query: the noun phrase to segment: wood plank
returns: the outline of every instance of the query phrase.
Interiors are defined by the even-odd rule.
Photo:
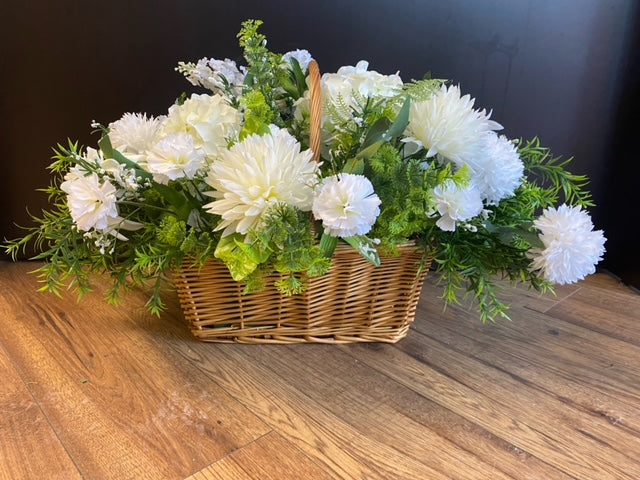
[[[143,310],[143,298],[131,299],[126,310],[105,305],[100,298],[77,305],[73,300],[52,298],[42,304],[42,294],[32,294],[33,286],[21,285],[23,267],[16,266],[10,278],[14,288],[5,291],[1,318],[13,319],[0,327],[0,337],[23,376],[33,381],[33,393],[84,476],[102,478],[183,478],[268,432],[269,428],[219,387],[212,379],[202,378],[201,371],[173,355],[171,349],[159,347],[161,338],[149,335],[148,325],[153,321]],[[192,340],[185,328],[183,339]],[[158,320],[159,328],[156,333],[162,333],[162,321]]]
[[[500,322],[495,325],[478,325],[468,321],[444,321],[421,322],[415,326],[417,331],[493,368],[502,370],[518,380],[592,415],[605,418],[611,423],[640,434],[640,417],[638,413],[640,394],[636,384],[627,384],[624,376],[599,367],[597,361],[573,350],[583,344],[582,337],[565,332],[558,322],[539,316],[532,320],[530,312],[513,316],[512,322]]]
[[[569,298],[551,308],[548,312],[551,316],[579,325],[604,335],[640,346],[640,295],[630,289],[626,291],[619,291],[587,285]]]
[[[31,478],[66,479],[82,479],[80,474],[42,412],[9,360],[4,349],[0,344],[0,378],[2,378],[2,387],[0,391],[0,458],[0,478],[9,479]]]
[[[307,478],[317,480],[331,480],[331,476],[321,469],[308,457],[277,433],[272,432],[231,454],[230,457],[240,469],[246,472],[247,477],[238,477],[256,480],[268,480],[301,479]],[[236,469],[230,471],[226,465],[224,469],[217,478],[226,480],[231,478],[236,479],[240,470]]]
[[[234,460],[233,456],[230,455],[219,460],[213,464],[194,474],[185,479],[186,480],[257,480],[246,471]]]
[[[639,455],[633,445],[637,443],[638,438],[617,429],[605,420],[585,415],[545,396],[505,374],[457,353],[447,345],[425,337],[415,331],[395,348],[382,348],[374,352],[369,348],[356,345],[357,357],[371,366],[406,384],[419,389],[422,394],[475,422],[502,438],[509,438],[518,448],[546,461],[567,474],[578,478],[621,479],[635,479],[640,475]],[[424,376],[424,383],[416,384],[414,377],[416,372],[423,371],[425,364],[430,368],[428,376]]]
[[[454,339],[461,340],[467,337],[475,351],[485,348],[503,351],[516,357],[520,356],[526,361],[543,365],[564,376],[571,377],[586,389],[612,396],[617,402],[622,401],[634,408],[640,403],[640,365],[634,360],[640,356],[640,349],[634,344],[593,331],[571,320],[581,314],[574,309],[563,315],[563,319],[554,318],[555,307],[544,315],[521,307],[514,307],[511,321],[499,321],[495,324],[486,324],[470,319],[464,308],[452,306],[443,314],[432,314],[437,307],[438,300],[424,296],[419,306],[419,313],[428,321],[415,323],[414,328],[429,336],[436,338],[448,335],[441,328],[449,329]],[[640,297],[634,295],[627,297],[628,301],[640,301]],[[569,296],[562,302],[573,302],[574,296]],[[481,345],[477,342],[483,339],[491,345]]]
[[[540,472],[540,478],[561,477],[561,473],[533,457],[521,454],[513,446],[482,428],[421,395],[413,389],[401,384],[378,372],[372,372],[370,367],[349,354],[355,346],[346,345],[328,354],[323,346],[308,346],[302,349],[291,346],[286,354],[279,357],[265,349],[257,359],[285,378],[319,404],[336,412],[339,417],[370,438],[392,445],[405,454],[455,479],[475,478],[533,478],[529,475],[522,477],[522,472],[528,469]],[[366,347],[373,350],[386,347],[372,344]],[[428,374],[426,367],[419,375]],[[425,452],[439,452],[431,456]]]
[[[327,409],[318,404],[304,392],[291,385],[291,379],[281,377],[274,372],[272,365],[260,361],[267,351],[269,356],[286,356],[290,347],[281,345],[217,345],[195,344],[186,352],[184,343],[176,342],[173,347],[187,355],[197,356],[199,366],[281,435],[308,456],[314,459],[332,478],[405,479],[429,478],[434,480],[453,477],[440,473],[423,462],[414,459],[379,440],[363,434],[356,428],[342,420],[335,408]],[[335,346],[325,346],[327,351],[339,348]],[[306,390],[314,388],[313,383],[308,383]],[[309,346],[297,346],[304,349]]]

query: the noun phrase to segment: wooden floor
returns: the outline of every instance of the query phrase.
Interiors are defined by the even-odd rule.
[[[0,262],[0,479],[186,479],[194,480],[381,479],[640,479],[640,296],[601,273],[578,285],[558,289],[558,296],[541,298],[524,290],[509,290],[513,320],[485,326],[463,308],[449,308],[444,314],[432,280],[426,283],[416,320],[407,338],[396,344],[261,346],[201,344],[192,338],[172,297],[168,298],[171,310],[159,320],[145,313],[143,295],[133,295],[119,309],[105,305],[98,294],[81,301],[36,293],[36,279],[25,274],[34,264]]]

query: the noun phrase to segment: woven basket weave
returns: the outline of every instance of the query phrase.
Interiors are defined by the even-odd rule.
[[[267,289],[257,293],[243,295],[244,285],[233,280],[226,266],[212,258],[203,267],[184,265],[174,273],[174,281],[182,309],[194,335],[201,341],[253,343],[305,343],[397,342],[406,335],[415,315],[415,311],[429,263],[423,257],[423,250],[416,248],[415,243],[400,247],[400,256],[383,257],[381,266],[375,267],[350,246],[338,245],[332,260],[332,266],[327,275],[308,279],[308,288],[303,294],[288,296],[281,294],[272,283],[281,277],[275,275],[266,278]],[[319,159],[321,122],[320,74],[316,62],[309,64],[310,90],[310,147],[314,154],[314,160]]]
[[[185,266],[175,273],[174,281],[185,317],[190,324],[192,333],[200,340],[214,342],[265,343],[313,343],[396,342],[405,336],[414,318],[417,304],[429,264],[422,264],[423,252],[412,245],[401,247],[399,256],[383,257],[381,266],[375,267],[350,246],[339,245],[334,255],[332,267],[328,274],[308,279],[309,287],[303,294],[288,296],[281,294],[272,284],[280,276],[274,275],[266,278],[267,288],[261,292],[243,295],[244,285],[233,280],[224,264],[212,259],[201,268],[197,266]]]

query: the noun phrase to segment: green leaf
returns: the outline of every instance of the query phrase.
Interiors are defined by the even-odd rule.
[[[227,266],[232,277],[236,281],[241,281],[255,271],[259,264],[259,258],[256,257],[255,252],[252,252],[249,245],[245,244],[243,235],[235,234],[221,238],[214,252],[214,256],[224,262]]]
[[[351,158],[345,162],[342,172],[354,174],[358,175],[362,175],[364,172],[364,166],[365,168],[364,160],[359,158]]]
[[[141,169],[138,164],[127,158],[120,152],[113,148],[109,136],[105,133],[97,143],[105,158],[113,158],[121,164],[130,169],[135,170],[137,176],[147,179],[152,178],[152,174]]]
[[[306,82],[306,77],[300,66],[299,62],[294,57],[290,57],[290,62],[293,74],[298,91],[298,97],[302,96],[307,87]]]
[[[395,120],[388,130],[385,137],[385,141],[390,141],[395,138],[401,135],[405,130],[409,122],[409,118],[411,98],[407,96]]]
[[[357,235],[349,237],[343,239],[354,248],[366,259],[374,265],[378,267],[381,263],[376,247],[372,240],[367,237],[363,235]]]
[[[384,141],[387,132],[392,122],[387,117],[382,117],[372,125],[367,134],[362,144],[362,149],[364,150],[373,145],[381,141]]]

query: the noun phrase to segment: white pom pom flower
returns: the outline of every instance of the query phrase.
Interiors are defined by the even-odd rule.
[[[537,248],[531,250],[532,263],[531,270],[540,272],[544,278],[555,284],[561,284],[573,283],[595,272],[595,266],[602,258],[605,251],[604,244],[606,240],[601,230],[594,231],[592,222],[589,214],[578,206],[574,207],[564,204],[556,208],[547,208],[539,218],[534,221],[534,226],[541,232],[539,236],[544,245],[543,249]]]
[[[364,235],[370,231],[380,212],[379,207],[381,202],[379,198],[374,192],[373,185],[365,176],[345,173],[340,174],[325,178],[317,189],[313,204],[313,213],[316,218],[322,220],[324,232],[332,236],[346,238],[356,235]]]
[[[109,124],[109,138],[113,147],[132,160],[138,162],[140,161],[140,156],[145,154],[146,151],[151,148],[158,138],[158,131],[162,118],[147,117],[147,114],[131,113],[125,113],[120,119]]]
[[[516,147],[513,142],[503,135],[499,136],[491,130],[485,136],[484,146],[477,157],[466,162],[471,171],[472,177],[482,197],[488,205],[497,205],[500,200],[513,196],[517,187],[521,184],[524,173],[524,166]]]

